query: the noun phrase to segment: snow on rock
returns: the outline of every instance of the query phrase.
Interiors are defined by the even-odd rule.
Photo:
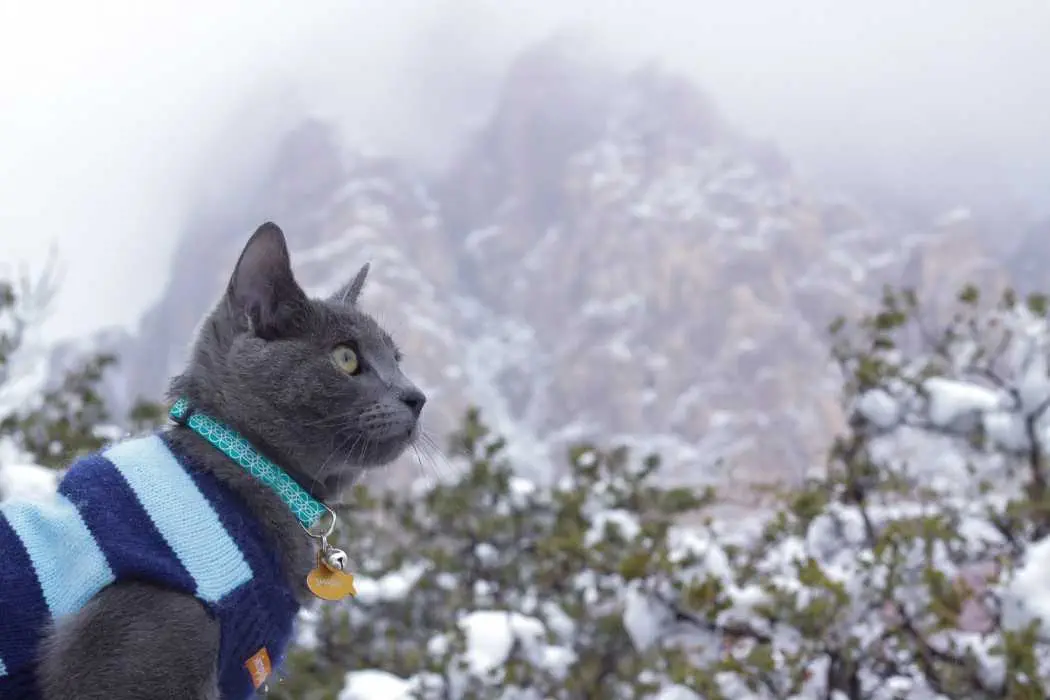
[[[339,695],[337,700],[410,700],[413,696],[413,691],[416,684],[409,680],[404,679],[388,672],[377,670],[363,670],[346,673],[343,689]]]

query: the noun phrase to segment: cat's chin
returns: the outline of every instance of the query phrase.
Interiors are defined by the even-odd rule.
[[[403,455],[415,441],[418,435],[417,427],[402,435],[375,442],[371,452],[362,466],[367,469],[385,466],[393,462]]]

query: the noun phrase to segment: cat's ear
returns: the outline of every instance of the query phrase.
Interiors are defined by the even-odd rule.
[[[371,264],[366,262],[360,269],[352,280],[345,285],[329,298],[331,302],[352,306],[356,304],[365,283]]]
[[[269,340],[291,333],[300,325],[309,308],[307,296],[295,280],[291,269],[290,258],[284,235],[279,226],[267,221],[255,231],[242,251],[228,285],[227,302],[238,317],[246,317],[252,331],[260,337]]]

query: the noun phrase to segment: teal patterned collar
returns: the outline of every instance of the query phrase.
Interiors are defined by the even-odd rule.
[[[258,452],[244,437],[215,419],[193,408],[186,399],[180,398],[171,408],[169,414],[172,420],[191,429],[257,479],[272,489],[290,509],[308,533],[329,509],[314,498],[283,470]]]

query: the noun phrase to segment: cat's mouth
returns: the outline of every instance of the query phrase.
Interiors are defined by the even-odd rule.
[[[412,425],[386,431],[384,435],[375,437],[371,442],[373,448],[367,459],[367,464],[361,465],[367,467],[374,467],[383,466],[394,461],[407,451],[410,446],[418,439],[420,432],[419,423],[414,421]]]
[[[418,439],[420,430],[418,422],[414,422],[411,426],[403,429],[400,434],[391,441],[391,449],[397,452],[394,458],[402,454]]]

